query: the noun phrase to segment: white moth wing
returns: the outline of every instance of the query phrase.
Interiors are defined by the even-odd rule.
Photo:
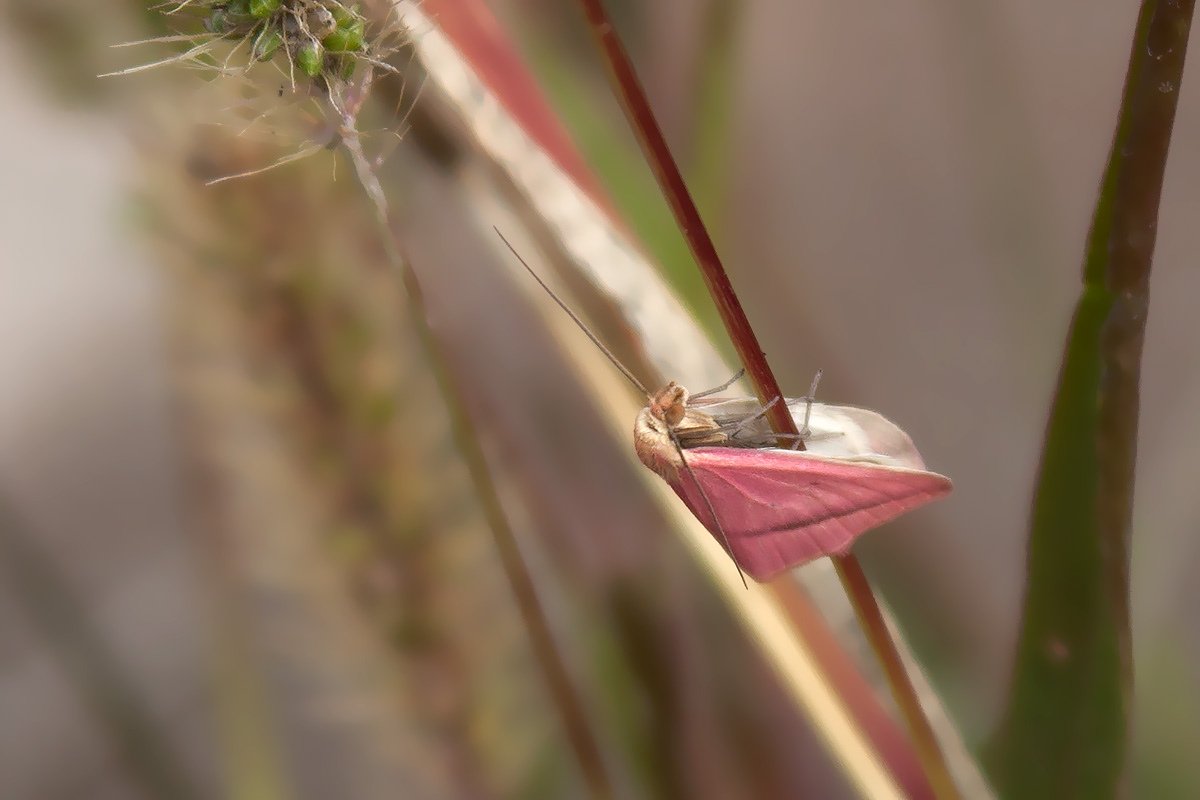
[[[807,414],[809,435],[804,438],[805,450],[816,455],[847,460],[855,460],[924,471],[924,463],[911,438],[897,425],[875,411],[852,406],[812,403],[809,412],[809,401],[804,398],[789,398],[786,402],[798,429],[803,431]],[[695,400],[694,404],[709,414],[720,424],[727,424],[752,417],[762,408],[756,398],[749,397],[731,398],[704,398]],[[762,446],[774,446],[766,419],[757,419],[747,425],[740,435],[762,441]]]

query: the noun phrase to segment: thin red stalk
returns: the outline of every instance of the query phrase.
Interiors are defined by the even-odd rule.
[[[908,725],[915,742],[918,756],[938,800],[958,800],[960,794],[948,768],[934,732],[925,714],[912,682],[895,646],[861,565],[852,554],[833,558],[835,567],[854,608],[856,616],[884,671],[895,701]]]
[[[763,405],[782,395],[776,379],[765,359],[756,335],[740,304],[714,246],[659,127],[632,66],[600,0],[581,0],[584,9],[630,122],[639,139],[646,157],[687,241],[734,345]],[[798,435],[798,430],[785,403],[779,402],[768,409],[767,416],[776,432]]]
[[[655,118],[632,64],[600,0],[580,0],[628,119],[638,137],[646,157],[690,247],[729,334],[762,403],[783,396],[757,338],[743,310]],[[885,672],[894,697],[907,722],[925,772],[939,798],[947,799],[959,796],[933,732],[884,623],[881,612],[857,559],[852,555],[832,559],[865,633]],[[799,434],[785,403],[778,403],[767,414],[776,433]]]

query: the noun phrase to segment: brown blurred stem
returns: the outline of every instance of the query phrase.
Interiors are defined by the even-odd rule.
[[[628,119],[638,137],[646,157],[684,235],[741,360],[763,405],[782,394],[757,338],[745,314],[655,118],[631,62],[600,0],[580,0],[581,4]],[[885,672],[894,697],[905,718],[916,745],[918,756],[938,798],[945,800],[959,797],[931,726],[927,720],[862,569],[853,554],[832,559],[844,587],[854,607],[860,623]],[[785,403],[776,403],[766,414],[776,433],[799,435]]]
[[[390,229],[386,199],[370,161],[365,156],[356,125],[357,108],[367,93],[371,79],[369,71],[352,98],[330,97],[330,104],[338,118],[342,146],[354,165],[356,176],[370,197],[380,229],[380,237],[388,260],[402,278],[419,338],[438,383],[450,418],[455,442],[467,466],[483,511],[493,533],[502,563],[530,638],[534,653],[541,666],[565,727],[568,739],[579,763],[592,796],[600,800],[609,800],[615,796],[604,765],[600,748],[590,727],[583,703],[575,689],[566,666],[559,654],[552,634],[518,544],[505,516],[471,420],[462,401],[462,390],[442,356],[440,346],[427,321],[424,298],[417,276]]]

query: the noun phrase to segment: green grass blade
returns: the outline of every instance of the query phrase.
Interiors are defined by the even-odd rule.
[[[1132,696],[1132,663],[1129,606],[1129,551],[1139,400],[1140,363],[1146,320],[1149,280],[1163,176],[1176,106],[1194,0],[1174,3],[1145,0],[1139,15],[1117,129],[1087,245],[1083,289],[1073,320],[1046,437],[1029,538],[1027,593],[1011,693],[992,754],[993,781],[1008,798],[1106,798],[1122,794]]]

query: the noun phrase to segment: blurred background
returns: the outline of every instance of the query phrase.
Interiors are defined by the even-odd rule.
[[[363,130],[396,215],[396,232],[421,278],[440,354],[430,361],[347,163],[327,148],[331,131],[277,70],[221,80],[183,65],[101,80],[96,75],[169,56],[169,46],[109,47],[179,29],[136,2],[6,2],[0,22],[0,107],[6,109],[0,183],[0,561],[0,798],[254,797],[587,797],[458,450],[436,375],[455,375],[468,415],[620,797],[855,796],[677,537],[629,457],[628,432],[608,425],[578,373],[609,368],[558,343],[525,292],[503,273],[489,226],[507,221],[523,249],[554,250],[515,193],[481,185],[487,167],[418,76],[379,84]],[[929,466],[956,481],[953,496],[866,538],[856,548],[970,748],[980,750],[999,718],[1020,618],[1027,520],[1043,431],[1076,293],[1083,246],[1115,120],[1137,8],[1117,2],[861,5],[827,2],[610,2],[611,10],[785,392],[801,396],[820,367],[820,399],[877,408],[910,432]],[[1189,253],[1200,247],[1200,83],[1184,81],[1162,203],[1145,355],[1133,550],[1136,699],[1130,780],[1134,797],[1200,796],[1194,743],[1200,740],[1200,508],[1192,462],[1200,452],[1200,364],[1188,316],[1200,279]],[[610,92],[576,6],[551,0],[494,0],[488,6],[533,73],[621,217],[717,342],[720,327]],[[205,181],[266,166],[302,151],[308,156],[259,175],[206,187]]]

